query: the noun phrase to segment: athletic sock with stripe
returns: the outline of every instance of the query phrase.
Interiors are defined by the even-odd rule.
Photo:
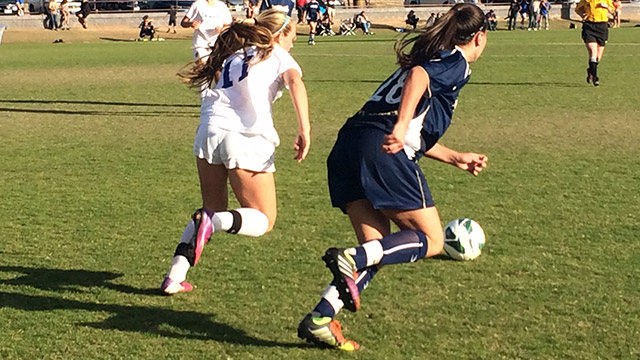
[[[426,256],[428,246],[427,237],[423,232],[416,230],[403,230],[398,232],[388,235],[379,240],[369,241],[358,247],[347,250],[354,260],[358,269],[364,269],[376,265],[384,265],[413,262]]]

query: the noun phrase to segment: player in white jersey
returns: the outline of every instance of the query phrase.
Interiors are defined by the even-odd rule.
[[[279,139],[272,120],[272,104],[281,94],[282,88],[286,86],[291,96],[297,116],[298,133],[293,147],[296,153],[294,159],[300,162],[307,156],[310,144],[310,130],[307,93],[302,78],[301,69],[288,52],[296,37],[295,23],[284,13],[273,9],[260,13],[256,18],[234,23],[222,31],[206,63],[197,65],[186,77],[192,86],[202,90],[201,120],[194,142],[203,206],[194,213],[184,232],[175,252],[172,265],[161,286],[161,292],[166,295],[191,291],[194,287],[185,281],[188,269],[197,263],[204,247],[213,232],[221,231],[251,236],[259,236],[271,230],[276,220],[277,210],[274,176],[274,155]],[[227,183],[228,181],[240,205],[238,209],[228,210]]]
[[[185,28],[194,28],[193,43],[194,57],[196,61],[206,62],[206,57],[211,53],[211,48],[214,44],[222,28],[232,22],[232,18],[229,10],[224,2],[216,0],[196,0],[190,7],[181,22],[181,26]]]

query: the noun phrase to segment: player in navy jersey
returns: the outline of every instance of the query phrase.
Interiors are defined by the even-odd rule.
[[[431,27],[421,31],[418,36],[404,36],[397,47],[399,69],[381,84],[365,104],[342,128],[327,161],[329,189],[333,206],[339,208],[348,215],[361,246],[350,248],[329,248],[322,258],[334,276],[333,281],[325,290],[319,303],[299,324],[297,336],[319,346],[332,347],[348,351],[358,349],[359,344],[342,336],[340,324],[334,317],[343,307],[354,312],[360,307],[360,294],[383,265],[411,262],[439,254],[443,248],[444,238],[442,224],[425,178],[417,162],[423,155],[455,166],[476,176],[487,166],[488,159],[486,155],[471,152],[458,152],[439,143],[440,138],[450,125],[459,92],[469,80],[470,72],[468,63],[476,61],[485,49],[487,24],[482,10],[474,4],[462,3],[454,6]],[[401,230],[391,234],[391,221]]]
[[[319,1],[315,0],[310,0],[305,6],[307,17],[307,21],[309,25],[309,36],[308,45],[316,45],[314,40],[318,21],[321,19],[322,15],[321,14]]]

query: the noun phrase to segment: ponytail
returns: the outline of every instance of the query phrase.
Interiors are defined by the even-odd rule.
[[[256,18],[237,21],[222,30],[217,39],[205,64],[197,63],[185,74],[177,74],[193,87],[197,88],[210,87],[218,81],[225,60],[239,50],[244,50],[246,60],[246,50],[251,47],[256,48],[257,52],[252,62],[258,62],[268,57],[273,49],[273,37],[281,32],[286,36],[292,29],[288,15],[279,11],[270,9],[259,14]]]
[[[445,15],[438,19],[434,25],[425,30],[417,31],[418,35],[410,38],[408,37],[415,33],[410,33],[402,37],[396,44],[397,63],[403,68],[409,68],[428,61],[435,57],[440,51],[453,49],[457,45],[463,45],[469,43],[478,32],[487,30],[486,19],[481,9],[477,5],[466,3],[461,3],[453,6]],[[406,50],[413,44],[410,51]]]

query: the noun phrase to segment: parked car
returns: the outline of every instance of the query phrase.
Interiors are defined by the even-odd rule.
[[[14,2],[1,2],[0,4],[0,8],[3,13],[6,14],[17,14],[18,9]]]
[[[103,11],[128,10],[126,11],[140,11],[140,6],[138,5],[138,1],[132,0],[134,1],[109,0],[94,0],[96,1],[91,1],[92,9]]]
[[[140,9],[169,9],[171,5],[175,5],[177,9],[188,9],[194,1],[192,0],[181,0],[177,1],[165,0],[146,0],[140,2]]]
[[[28,5],[29,13],[36,14],[47,13],[48,6],[49,0],[29,0]],[[68,4],[70,13],[73,14],[77,13],[80,9],[81,1],[69,1]],[[61,0],[55,0],[56,2],[61,3]]]
[[[226,0],[226,3],[231,13],[238,12],[244,12],[245,10],[245,5],[243,0]]]

